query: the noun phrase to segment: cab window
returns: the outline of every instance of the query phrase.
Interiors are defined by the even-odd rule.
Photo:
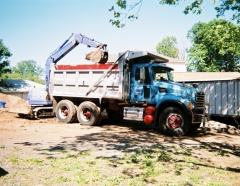
[[[150,84],[150,75],[148,67],[139,67],[141,68],[136,68],[135,73],[135,80],[139,82],[140,83]]]
[[[153,79],[155,81],[172,81],[171,73],[160,67],[152,67]]]

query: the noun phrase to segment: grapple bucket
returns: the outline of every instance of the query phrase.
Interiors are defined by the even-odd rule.
[[[96,50],[91,52],[86,55],[85,59],[89,60],[95,63],[105,64],[108,60],[108,51],[106,49],[106,45],[104,44],[105,45],[100,45]]]

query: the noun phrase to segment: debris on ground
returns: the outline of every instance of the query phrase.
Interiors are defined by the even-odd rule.
[[[31,106],[23,99],[19,97],[11,95],[7,95],[7,94],[0,93],[0,101],[2,101],[6,102],[5,106],[6,107],[2,109],[9,112],[25,114],[29,114],[31,110]]]
[[[224,133],[236,134],[240,134],[240,130],[234,126],[222,123],[212,120],[211,120],[207,122],[205,126],[205,128],[219,133],[223,132]]]

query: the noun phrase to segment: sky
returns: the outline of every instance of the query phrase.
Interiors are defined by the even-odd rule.
[[[131,21],[127,21],[125,28],[117,28],[111,25],[109,20],[113,18],[113,13],[108,11],[111,6],[115,4],[115,0],[0,0],[0,38],[5,46],[10,50],[13,55],[9,58],[10,62],[10,66],[14,66],[19,62],[26,60],[33,60],[44,69],[46,61],[50,54],[57,48],[73,33],[80,33],[86,36],[102,43],[106,43],[109,54],[115,54],[129,50],[139,50],[156,51],[156,46],[164,37],[171,36],[175,36],[181,46],[189,47],[192,45],[186,37],[187,33],[196,22],[209,22],[215,18],[216,13],[210,0],[205,1],[202,14],[198,15],[191,14],[187,15],[183,14],[184,7],[192,1],[184,1],[178,6],[159,5],[158,0],[144,0],[140,10],[138,20]],[[60,61],[58,64],[76,64],[87,63],[84,59],[85,55],[95,49],[93,49],[80,44]],[[130,4],[138,0],[129,0]]]

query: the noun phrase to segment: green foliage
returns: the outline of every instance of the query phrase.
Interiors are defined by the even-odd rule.
[[[10,73],[12,71],[8,68],[10,64],[10,63],[8,59],[8,57],[10,57],[12,55],[8,48],[4,45],[2,40],[0,38],[0,80],[2,80],[3,76],[2,77],[3,73],[8,73],[6,72]]]
[[[210,72],[224,71],[227,72],[233,71],[237,71],[237,66],[239,62],[240,58],[240,28],[232,23],[227,21],[223,19],[218,19],[220,20],[215,19],[208,23],[204,23],[200,22],[195,24],[188,33],[187,36],[193,44],[188,51],[188,55],[189,65],[188,67],[189,71]]]
[[[239,24],[240,20],[240,16],[239,12],[240,8],[240,1],[234,0],[212,0],[212,2],[215,6],[216,13],[216,17],[219,17],[224,16],[226,11],[232,11],[232,20],[236,20]],[[192,0],[192,3],[190,4],[186,7],[185,8],[183,12],[186,14],[187,14],[190,12],[197,14],[201,14],[202,10],[202,5],[204,0]],[[161,4],[174,5],[179,5],[181,1],[182,2],[185,0],[159,0],[160,5]],[[208,1],[210,0],[205,0]]]
[[[138,18],[138,14],[142,4],[143,0],[136,0],[134,1],[136,2],[131,5],[126,4],[130,1],[128,0],[116,0],[116,4],[118,9],[121,9],[117,11],[113,5],[109,10],[114,12],[114,20],[111,19],[110,22],[115,26],[119,28],[125,27],[125,23],[127,18],[131,20],[139,19]],[[216,11],[216,17],[219,17],[224,16],[227,11],[231,11],[232,16],[232,20],[234,20],[238,23],[240,23],[240,12],[239,14],[240,8],[240,1],[234,0],[222,0],[216,1],[218,0],[212,0],[213,5],[214,3],[214,8]],[[184,8],[183,12],[184,14],[188,14],[191,12],[195,14],[201,14],[203,10],[202,5],[204,0],[191,0],[190,4]],[[159,0],[159,4],[162,5],[173,5],[175,6],[180,4],[180,3],[186,1],[184,0]],[[138,8],[137,12],[132,14],[132,12],[135,7],[139,7]],[[125,11],[124,13],[121,11]],[[205,0],[208,1],[210,0]]]
[[[177,47],[177,41],[176,37],[172,36],[168,36],[168,37],[163,38],[163,40],[157,44],[156,49],[159,54],[161,54],[171,57],[176,58],[178,57],[178,53],[179,51]]]
[[[131,158],[131,162],[134,163],[138,163],[140,161],[137,159],[137,155],[133,155]]]
[[[192,0],[192,3],[190,4],[186,7],[185,8],[183,12],[185,13],[183,14],[188,14],[190,12],[197,14],[201,14],[202,10],[202,7],[201,6],[203,2],[203,0]],[[159,0],[159,3],[165,5],[165,4],[170,5],[179,5],[180,2],[184,0]],[[213,3],[215,4],[214,0]]]
[[[158,157],[158,161],[165,162],[170,162],[172,159],[171,155],[167,153],[164,151],[160,152],[160,153]]]
[[[127,5],[127,1],[125,0],[116,0],[116,2],[117,8],[116,8],[113,6],[108,10],[113,12],[113,19],[110,19],[110,23],[118,28],[122,28],[124,27],[127,20],[134,21],[132,20],[138,19],[138,14],[140,10],[143,0],[139,0],[131,5]],[[132,14],[130,14],[131,11],[136,8],[138,8],[136,12]],[[125,12],[120,12],[124,10]]]
[[[30,80],[39,83],[44,84],[42,77],[44,73],[44,69],[39,66],[38,66],[36,61],[32,60],[24,60],[26,61],[22,61],[18,63],[17,64],[17,65],[11,68],[12,72],[11,74],[7,74],[7,78],[14,79]]]

